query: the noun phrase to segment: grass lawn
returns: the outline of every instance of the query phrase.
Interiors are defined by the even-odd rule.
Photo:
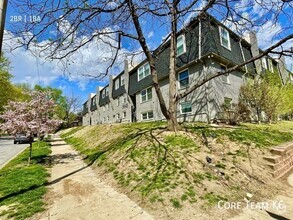
[[[102,175],[113,179],[119,188],[123,188],[125,192],[155,210],[175,209],[185,210],[187,214],[196,205],[208,209],[215,206],[220,201],[236,201],[244,198],[247,192],[253,193],[255,201],[262,201],[262,197],[273,196],[276,191],[270,172],[262,158],[269,153],[270,147],[293,140],[293,122],[282,122],[275,124],[245,124],[238,126],[213,126],[203,123],[187,123],[182,126],[186,129],[175,134],[166,130],[166,122],[150,122],[148,123],[135,123],[106,125],[86,126],[79,129],[64,131],[61,136],[84,156],[88,163],[94,163],[101,171]],[[212,157],[212,161],[210,165],[206,163],[206,156]],[[191,216],[185,216],[187,220]]]
[[[32,216],[36,213],[44,210],[44,206],[43,197],[47,191],[45,186],[49,174],[46,168],[45,162],[51,151],[49,144],[45,142],[33,142],[32,160],[30,165],[27,164],[27,160],[29,152],[29,149],[26,150],[0,170],[0,216],[7,216],[8,218],[21,219],[25,219]]]

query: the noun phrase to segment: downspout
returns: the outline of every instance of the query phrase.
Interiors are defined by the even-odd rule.
[[[199,61],[201,61],[203,65],[203,71],[204,77],[206,80],[207,76],[207,69],[205,64],[203,60],[201,59],[202,55],[202,24],[200,19],[199,21],[199,39],[198,43],[199,51]],[[210,111],[209,96],[208,92],[209,88],[209,83],[211,82],[208,82],[204,84],[205,91],[206,105],[207,107],[206,111],[207,121],[210,125]]]
[[[243,39],[240,39],[239,44],[242,56],[244,62],[245,62],[245,58],[242,46],[241,41]],[[248,73],[248,69],[246,64],[245,67],[245,73],[243,75],[243,81],[247,82],[246,81],[245,75]]]

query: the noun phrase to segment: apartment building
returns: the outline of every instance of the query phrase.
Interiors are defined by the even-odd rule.
[[[205,17],[195,18],[183,29],[178,33],[177,42],[177,87],[179,93],[212,74],[234,66],[248,60],[252,57],[258,55],[261,51],[258,46],[255,33],[251,33],[244,39],[240,37],[228,28],[207,13]],[[119,75],[113,77],[109,76],[109,84],[102,88],[98,87],[95,94],[90,94],[88,99],[83,106],[83,125],[91,125],[101,123],[113,123],[158,120],[165,120],[160,107],[152,82],[150,72],[150,66],[146,60],[130,70],[126,61],[124,69]],[[225,102],[237,103],[240,88],[248,77],[253,77],[267,69],[272,70],[277,69],[283,82],[287,80],[289,76],[284,65],[284,60],[276,60],[270,57],[263,57],[262,59],[248,64],[234,72],[213,79],[178,102],[177,111],[178,121],[207,121],[213,119],[221,109],[220,106]],[[159,83],[165,100],[168,105],[169,91],[169,65],[170,43],[166,42],[158,47],[154,53],[156,57],[156,68],[158,73]]]

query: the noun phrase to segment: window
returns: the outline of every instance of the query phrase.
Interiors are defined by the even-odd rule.
[[[229,33],[227,30],[220,26],[219,29],[220,35],[220,39],[221,45],[227,49],[231,50],[230,44],[230,40]]]
[[[153,111],[148,111],[150,112],[146,112],[141,114],[142,120],[146,120],[153,119],[154,115],[153,117]]]
[[[116,91],[119,87],[119,80],[118,78],[115,82],[115,89]]]
[[[121,114],[117,113],[117,119],[120,119],[120,115]]]
[[[225,83],[230,84],[229,75],[230,74],[223,74],[225,75],[221,75],[221,80]],[[226,71],[226,67],[222,65],[221,66],[221,72],[225,72]]]
[[[180,106],[181,114],[191,113],[192,111],[192,106],[191,102],[183,102],[185,103],[181,103]]]
[[[179,56],[186,52],[185,37],[184,35],[180,35],[177,39],[177,47],[176,52],[177,56]]]
[[[121,82],[121,86],[123,86],[125,83],[125,76],[123,75],[121,75],[120,82]]]
[[[127,97],[125,92],[122,98],[124,100],[121,102],[126,103],[127,103]]]
[[[126,112],[123,112],[123,118],[126,118]]]
[[[267,69],[267,62],[266,57],[263,57],[261,58],[262,66],[264,69]]]
[[[107,116],[107,121],[109,121],[109,116]]]
[[[189,74],[187,69],[186,71],[179,73],[179,87],[180,89],[185,88],[189,85]]]
[[[117,97],[117,106],[121,105],[120,104],[120,97]]]
[[[147,89],[141,91],[141,102],[145,102],[151,100],[152,100],[152,89],[151,87]]]
[[[224,107],[228,109],[231,109],[232,107],[232,99],[227,97],[224,97]]]
[[[110,95],[109,94],[109,88],[108,87],[104,90],[106,90],[106,96]]]
[[[150,68],[149,63],[147,63],[145,64],[138,69],[138,81],[142,80],[144,78],[149,75],[150,75]]]
[[[117,118],[116,117],[116,115],[113,115],[113,119]]]
[[[105,98],[106,91],[104,89],[102,92],[102,98]]]

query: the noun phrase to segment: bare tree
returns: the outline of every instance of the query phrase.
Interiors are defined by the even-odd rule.
[[[65,121],[66,125],[66,127],[70,127],[71,123],[75,120],[76,120],[77,114],[81,107],[81,100],[77,97],[76,97],[72,94],[71,96],[67,96],[66,99],[66,105],[64,111],[64,116],[63,120]]]
[[[239,69],[249,63],[269,54],[292,56],[292,49],[285,47],[293,38],[292,29],[292,2],[279,0],[267,1],[246,1],[240,2],[232,0],[188,0],[184,1],[178,0],[148,0],[144,1],[126,0],[109,1],[105,0],[93,2],[85,1],[42,0],[35,3],[29,0],[11,1],[15,8],[19,9],[21,14],[33,14],[38,15],[35,22],[18,22],[10,32],[19,38],[19,43],[15,47],[25,46],[29,49],[38,47],[37,53],[48,58],[60,60],[66,67],[71,64],[70,58],[82,48],[94,41],[96,45],[102,43],[110,46],[110,56],[104,58],[108,65],[105,71],[96,74],[90,73],[85,74],[98,78],[104,77],[109,71],[121,58],[129,55],[129,51],[133,54],[140,47],[150,65],[151,77],[159,102],[161,110],[167,121],[169,130],[176,131],[181,128],[177,120],[176,109],[178,101],[185,97],[212,79]],[[268,19],[275,23],[285,18],[289,22],[275,37],[273,43],[261,53],[244,62],[222,71],[210,74],[186,90],[178,93],[176,86],[177,61],[176,56],[178,29],[187,27],[186,20],[193,15],[203,16],[207,11],[221,20],[229,22],[235,31],[241,34],[250,29],[264,25]],[[159,49],[153,50],[147,39],[147,31],[152,25],[166,30],[167,35],[163,43],[170,43],[169,66],[169,100],[167,105],[163,97],[159,82],[158,74],[156,66],[156,57]],[[122,46],[122,42],[126,41],[134,43],[132,50],[125,50]],[[250,7],[254,7],[262,14],[261,19],[251,12]],[[38,43],[38,39],[46,39],[50,36],[48,40]],[[146,22],[150,25],[145,27]]]

